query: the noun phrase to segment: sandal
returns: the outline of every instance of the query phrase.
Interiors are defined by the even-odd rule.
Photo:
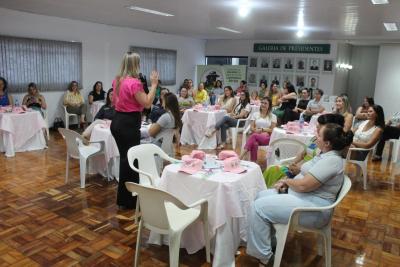
[[[225,146],[221,144],[222,145],[217,146],[217,148],[215,149],[222,150],[226,147]]]

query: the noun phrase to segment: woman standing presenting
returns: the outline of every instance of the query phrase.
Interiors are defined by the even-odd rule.
[[[125,188],[125,182],[128,181],[139,183],[139,175],[130,168],[127,157],[127,152],[129,148],[140,144],[141,111],[145,108],[150,108],[154,99],[159,78],[158,72],[154,71],[150,75],[151,83],[151,88],[148,94],[145,93],[141,82],[139,79],[140,65],[140,56],[132,52],[128,52],[124,54],[120,70],[113,83],[114,93],[113,100],[116,112],[111,124],[111,132],[116,141],[120,154],[120,178],[118,186],[117,203],[120,209],[133,209],[136,205],[136,200],[129,191]]]

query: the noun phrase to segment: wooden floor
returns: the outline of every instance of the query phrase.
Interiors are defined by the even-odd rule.
[[[58,133],[52,133],[48,149],[42,151],[19,153],[13,158],[0,157],[0,266],[127,266],[132,264],[136,237],[136,226],[132,223],[133,212],[119,212],[115,204],[116,192],[116,182],[106,182],[99,174],[88,177],[85,190],[79,189],[79,163],[73,160],[70,182],[65,185],[65,145]],[[393,188],[390,177],[395,172],[385,157],[382,163],[371,164],[368,172],[370,179],[368,190],[364,191],[360,182],[356,182],[348,195],[335,211],[333,222],[333,231],[332,266],[400,266],[400,194],[399,177],[395,176],[395,184]],[[291,235],[287,243],[283,258],[282,266],[324,266],[324,258],[316,254],[316,238],[313,234],[297,233]],[[168,266],[168,246],[144,245],[141,250],[141,266]],[[181,248],[180,260],[181,266],[209,266],[205,261],[205,252],[201,251],[193,255],[189,255]],[[236,260],[236,266],[258,266],[256,260],[244,254],[245,248],[241,248],[241,253]],[[192,147],[181,147],[178,157],[191,151]]]

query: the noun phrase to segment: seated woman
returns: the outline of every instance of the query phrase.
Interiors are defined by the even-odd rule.
[[[382,159],[382,155],[385,144],[387,140],[394,139],[399,139],[400,137],[400,113],[398,112],[397,112],[393,114],[391,118],[385,126],[383,132],[379,141],[377,145],[374,157],[373,156],[372,161],[379,161]]]
[[[304,112],[305,117],[304,115],[306,121],[310,121],[311,117],[315,114],[322,113],[325,109],[322,104],[322,97],[324,92],[320,89],[315,89],[314,95],[314,99],[313,99],[309,101],[306,109]]]
[[[294,119],[292,114],[293,112],[292,110],[295,108],[297,100],[297,95],[294,87],[291,83],[287,83],[283,90],[283,95],[278,99],[278,103],[281,103],[281,106],[277,109],[274,110],[274,114],[277,116],[279,124],[285,124],[289,121],[295,120]]]
[[[210,137],[218,130],[220,130],[221,136],[221,144],[216,149],[224,149],[226,142],[226,131],[231,127],[236,127],[238,119],[243,119],[247,118],[251,110],[249,95],[248,91],[240,93],[240,99],[238,104],[234,108],[232,112],[224,116],[221,120],[216,123],[215,128],[210,131],[210,132],[206,134],[206,137]],[[241,127],[243,127],[245,123],[243,120],[240,124]]]
[[[382,107],[378,105],[372,105],[368,110],[367,120],[361,123],[357,128],[353,129],[354,137],[352,147],[360,148],[369,149],[375,146],[379,140],[383,132],[385,125],[384,116],[384,112]],[[353,151],[350,158],[354,160],[364,160],[367,155],[368,155],[369,151]]]
[[[239,158],[243,159],[250,150],[250,158],[252,162],[257,162],[257,154],[259,145],[263,146],[268,145],[270,140],[270,136],[274,127],[276,126],[277,120],[276,116],[272,112],[272,101],[267,96],[261,100],[260,112],[254,113],[250,119],[251,121],[251,131],[252,133],[248,139],[244,147],[244,150]]]
[[[31,108],[40,112],[43,114],[42,109],[46,109],[47,107],[45,99],[39,92],[35,83],[29,83],[28,88],[28,92],[29,93],[24,96],[22,104],[28,106],[26,107]]]
[[[367,120],[367,115],[369,107],[374,105],[374,99],[371,97],[365,97],[362,105],[358,108],[354,117],[355,117],[354,123],[353,127],[355,128],[359,126],[360,123],[366,120]]]
[[[154,123],[150,127],[148,131],[148,135],[156,139],[161,135],[162,135],[165,130],[170,129],[175,129],[179,130],[183,126],[180,118],[180,114],[178,100],[175,94],[168,92],[163,97],[163,107],[166,112]],[[161,142],[157,142],[157,145],[161,146]]]
[[[335,109],[333,113],[341,114],[344,118],[344,126],[343,128],[345,132],[346,132],[350,131],[352,126],[353,120],[353,115],[349,110],[349,101],[347,97],[345,96],[339,96],[336,98]]]
[[[300,173],[293,179],[283,179],[275,185],[275,188],[263,191],[258,194],[256,200],[252,203],[248,219],[247,254],[252,256],[258,259],[262,265],[267,265],[273,255],[271,242],[273,231],[273,223],[287,224],[293,210],[298,207],[318,207],[331,205],[335,201],[344,181],[343,167],[343,160],[339,153],[352,142],[347,136],[342,127],[336,124],[328,124],[321,127],[316,142],[322,153],[306,163],[302,165]],[[320,227],[326,225],[329,221],[333,212],[332,210],[319,212],[302,214],[300,217],[300,223],[305,226],[312,227]],[[288,193],[277,194],[279,193],[288,188]]]
[[[259,98],[262,99],[265,97],[269,96],[269,90],[267,86],[267,81],[265,80],[261,80],[260,83],[259,94]]]
[[[186,88],[184,87],[182,87],[180,91],[180,95],[178,99],[178,101],[181,114],[182,113],[187,109],[192,107],[194,105],[194,101],[193,98],[188,95],[188,92]]]
[[[273,186],[277,181],[283,177],[288,176],[292,177],[298,174],[303,163],[308,161],[314,157],[320,152],[316,143],[316,138],[311,139],[309,144],[306,144],[306,150],[301,152],[302,153],[297,154],[295,158],[291,164],[287,166],[271,165],[265,170],[263,174],[266,184],[268,188]],[[344,124],[344,117],[339,114],[325,114],[318,117],[316,127],[318,132],[323,125],[330,123],[334,123],[340,125],[342,128]],[[348,134],[351,139],[353,136],[351,130]]]
[[[86,105],[82,96],[78,88],[78,82],[74,81],[73,81],[69,84],[68,89],[69,90],[65,93],[63,103],[66,108],[68,113],[76,114],[81,117],[80,118],[80,123],[81,125],[85,124]]]
[[[113,88],[110,88],[107,93],[107,95],[106,104],[101,107],[101,108],[95,116],[94,120],[85,130],[82,134],[82,135],[85,139],[89,140],[94,127],[98,124],[103,124],[107,122],[105,121],[112,121],[113,118],[115,114],[115,110],[114,105],[112,101],[113,97]]]
[[[236,102],[236,100],[234,96],[233,90],[231,86],[225,86],[224,90],[224,94],[219,97],[218,101],[218,105],[220,105],[220,108],[226,110],[226,111],[228,114],[232,112],[235,106]]]
[[[260,99],[258,95],[258,92],[255,90],[251,92],[250,99],[250,103],[251,105],[255,105],[260,106]]]
[[[272,102],[272,105],[273,109],[277,108],[280,104],[281,103],[277,100],[281,97],[281,92],[279,91],[278,84],[272,82],[270,88],[268,97],[269,96]]]
[[[214,83],[214,85],[210,92],[210,103],[211,105],[215,105],[218,98],[222,95],[223,95],[224,91],[223,89],[221,80],[216,80]]]
[[[90,105],[97,101],[104,101],[106,92],[103,89],[103,85],[101,81],[97,81],[93,86],[93,88],[88,97],[88,101]]]
[[[8,82],[4,79],[6,78],[0,77],[0,106],[5,106],[14,105],[12,96],[8,94]]]
[[[160,94],[159,101],[158,103],[152,106],[151,111],[149,115],[149,117],[152,123],[156,122],[162,115],[166,112],[163,107],[163,98],[165,94],[169,93],[169,89],[167,88],[161,88]]]
[[[309,100],[309,92],[307,88],[302,88],[300,94],[300,98],[298,102],[296,107],[293,110],[293,116],[295,120],[298,120],[300,118],[300,114],[304,112],[306,110]]]
[[[209,100],[208,92],[207,91],[205,88],[204,83],[201,82],[198,87],[198,88],[194,93],[194,100],[196,104],[207,104]]]

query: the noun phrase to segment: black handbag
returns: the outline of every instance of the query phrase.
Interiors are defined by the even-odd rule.
[[[58,130],[58,128],[65,128],[64,122],[63,121],[60,117],[56,117],[53,124],[53,128],[54,130]]]

